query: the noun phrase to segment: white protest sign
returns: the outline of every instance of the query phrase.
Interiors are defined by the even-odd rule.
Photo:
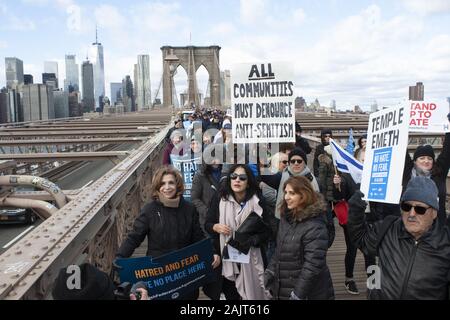
[[[228,245],[228,251],[229,257],[228,259],[224,258],[223,257],[223,261],[233,262],[240,263],[248,264],[250,260],[250,258],[249,254],[245,254],[236,249],[230,245]]]
[[[294,100],[293,67],[289,63],[275,62],[267,62],[265,63],[241,64],[234,66],[231,72],[231,84],[232,124],[233,143],[254,143],[295,142],[295,107]]]
[[[365,200],[388,203],[399,203],[402,190],[402,179],[406,153],[408,142],[408,134],[410,115],[410,107],[404,104],[379,111],[371,114],[369,118],[368,132],[365,159],[363,170],[361,185],[361,190],[365,195]]]
[[[447,114],[449,113],[449,107],[447,103],[443,101],[442,102],[420,101],[409,101],[410,109],[410,126],[409,131],[412,132],[443,133],[450,132],[449,122],[447,118]]]

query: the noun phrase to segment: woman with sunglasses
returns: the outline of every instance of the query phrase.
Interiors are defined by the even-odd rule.
[[[270,236],[271,232],[269,227],[270,213],[258,191],[255,178],[246,164],[232,165],[227,175],[225,184],[219,195],[214,197],[207,215],[205,226],[206,231],[212,236],[217,251],[222,253],[222,257],[231,250],[229,246],[237,249],[241,252],[249,255],[249,263],[242,263],[222,260],[222,288],[227,300],[261,300],[266,299],[263,282],[263,277],[265,264],[264,259],[265,255],[262,250]],[[240,226],[247,225],[247,220],[255,214],[264,221],[264,227],[244,239],[237,241],[236,235],[240,230]]]
[[[326,256],[328,248],[328,235],[326,213],[326,204],[321,195],[314,190],[309,180],[304,177],[291,177],[284,183],[284,197],[281,207],[281,219],[277,239],[277,249],[265,273],[265,287],[271,294],[273,299],[292,300],[302,299],[315,300],[323,300],[334,299],[334,291],[331,276],[326,261]]]

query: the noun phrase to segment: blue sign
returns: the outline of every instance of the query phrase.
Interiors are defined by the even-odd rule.
[[[369,188],[369,198],[376,200],[385,200],[386,198],[387,187],[389,175],[391,159],[392,157],[392,147],[385,148],[379,149],[374,150],[372,166]]]
[[[208,238],[177,251],[156,258],[146,257],[122,259],[117,259],[117,264],[123,268],[119,271],[120,281],[134,283],[141,281],[145,282],[147,286],[150,299],[159,300],[165,300],[176,299],[200,287],[206,283],[213,281],[214,277],[212,266],[211,267],[213,254],[211,240]]]
[[[183,195],[184,199],[191,202],[191,195],[192,183],[195,173],[199,170],[199,166],[201,162],[201,152],[199,157],[193,159],[189,151],[188,154],[181,156],[174,155],[170,155],[172,165],[180,172],[184,182],[184,187],[185,189]]]

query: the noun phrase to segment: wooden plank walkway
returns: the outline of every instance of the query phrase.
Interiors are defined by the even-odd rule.
[[[332,247],[328,250],[327,261],[332,277],[335,294],[337,300],[366,300],[366,275],[365,271],[364,258],[361,252],[358,250],[354,273],[354,278],[357,284],[360,294],[358,295],[352,295],[347,292],[344,287],[345,277],[345,267],[344,262],[346,249],[343,231],[335,218],[336,237]],[[146,255],[147,245],[147,239],[145,239],[139,248],[135,250],[133,257],[140,257]],[[210,300],[203,293],[201,289],[199,300]]]

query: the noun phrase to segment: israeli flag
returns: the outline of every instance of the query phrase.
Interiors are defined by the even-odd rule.
[[[332,139],[330,139],[331,150],[334,164],[340,172],[349,173],[353,179],[355,183],[361,183],[363,168],[363,164],[357,160],[349,153],[340,146]]]

